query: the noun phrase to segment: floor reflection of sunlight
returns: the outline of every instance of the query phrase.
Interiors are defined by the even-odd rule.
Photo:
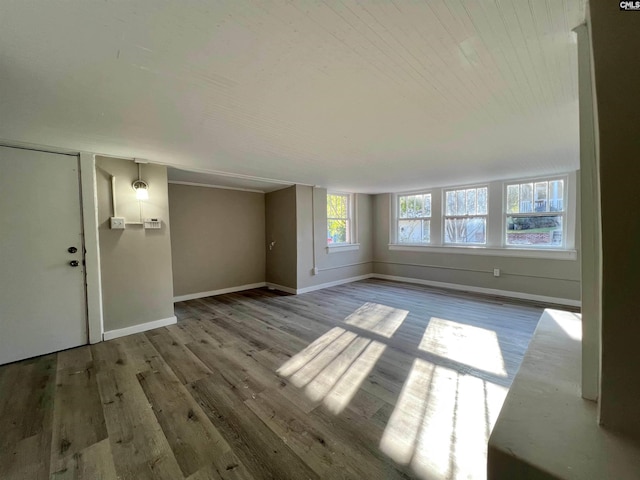
[[[345,319],[346,323],[378,334],[388,338],[392,336],[405,319],[409,312],[405,310],[395,308],[384,305],[368,302],[359,308]]]
[[[373,368],[385,349],[385,345],[376,341],[371,341],[364,351],[351,365],[328,395],[324,398],[324,403],[331,412],[338,414],[346,408],[353,397],[357,392],[362,382],[367,376]]]
[[[431,394],[425,409],[425,413],[421,423],[421,427],[411,461],[411,467],[419,478],[447,478],[450,468],[450,456],[454,425],[452,420],[455,414],[456,400],[456,389],[457,375],[455,371],[439,366],[435,366],[431,382]]]
[[[507,393],[506,388],[470,374],[464,365],[503,377],[508,376],[496,333],[490,330],[448,320],[432,317],[418,346],[413,346],[415,357],[379,444],[380,450],[397,463],[407,466],[417,478],[424,480],[458,478],[484,479],[486,475],[486,445]],[[391,338],[410,312],[374,303],[366,303],[345,319],[344,328],[334,327],[278,368],[279,375],[289,378],[294,385],[304,389],[306,395],[315,402],[322,402],[333,414],[339,414],[348,406],[364,381],[379,361],[387,346],[382,337]],[[559,315],[555,320],[569,334],[575,330],[575,323]],[[439,356],[462,366],[457,368],[432,363]],[[363,331],[372,332],[371,339]]]
[[[350,366],[371,341],[367,339],[360,337],[354,340],[348,347],[308,384],[305,390],[311,400],[318,401],[324,398]]]
[[[345,332],[345,330],[339,327],[335,327],[317,339],[282,365],[277,371],[278,374],[287,377],[296,372],[311,360],[328,345]]]
[[[417,478],[425,480],[450,479],[484,479],[486,475],[486,447],[489,436],[505,398],[507,389],[474,376],[461,373],[449,368],[416,359],[404,385],[394,410],[387,424],[380,442],[380,450],[398,463],[409,466]]]
[[[482,379],[469,375],[459,375],[456,400],[454,442],[453,446],[455,478],[479,478],[478,474],[483,472],[486,465],[487,445],[490,429],[486,422],[485,407],[484,383]]]
[[[344,410],[357,392],[361,384],[371,371],[386,348],[384,344],[342,328],[334,327],[285,363],[277,370],[277,374],[289,378],[294,385],[300,388],[305,387],[306,394],[313,401],[323,401],[330,411],[337,414]],[[346,318],[345,323],[387,338],[391,337],[407,316],[408,311],[373,303],[366,303]]]
[[[290,377],[293,384],[298,387],[303,387],[313,379],[347,348],[352,341],[357,338],[357,334],[347,331],[338,337],[306,364]]]
[[[434,365],[421,359],[416,359],[404,385],[395,408],[390,418],[380,442],[380,447],[383,452],[398,463],[406,465],[410,462],[414,452],[418,435],[420,431],[430,389],[431,379]]]
[[[425,332],[419,347],[423,351],[429,352],[454,361],[504,377],[508,376],[496,333],[494,331],[448,320],[432,317]]]

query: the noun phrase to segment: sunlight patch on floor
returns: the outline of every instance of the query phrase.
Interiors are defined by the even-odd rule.
[[[486,476],[486,447],[489,436],[505,398],[507,389],[482,379],[416,358],[404,385],[397,403],[380,441],[380,450],[399,464],[408,466],[417,478],[425,480],[452,479],[474,479],[483,480]]]
[[[346,408],[359,389],[361,384],[371,371],[383,353],[386,347],[384,344],[376,341],[371,341],[363,352],[351,365],[323,401],[326,407],[334,414],[338,414]]]
[[[307,396],[313,401],[322,401],[331,412],[338,414],[348,406],[363,382],[377,363],[386,348],[385,344],[343,328],[334,327],[286,362],[276,371],[279,375],[288,378],[297,388],[304,388]],[[346,324],[389,338],[394,334],[410,312],[375,303],[366,303],[345,319]]]
[[[395,461],[405,465],[409,463],[413,455],[417,441],[417,437],[420,432],[430,390],[434,365],[429,362],[419,359],[415,359],[410,372],[404,385],[395,408],[390,418],[380,442],[380,447],[382,451]]]
[[[424,351],[503,377],[508,377],[497,335],[495,331],[490,330],[432,316],[418,348]]]
[[[395,308],[379,304],[367,302],[346,318],[345,323],[364,329],[385,337],[390,338],[405,319],[410,311]]]
[[[371,341],[365,338],[357,337],[350,345],[307,385],[305,391],[310,399],[314,401],[320,401],[325,397],[351,365],[358,357]]]
[[[436,366],[432,376],[430,393],[421,424],[421,430],[418,435],[415,448],[410,462],[412,470],[421,478],[446,478],[451,468],[450,461],[450,456],[454,425],[452,421],[454,417],[456,404],[456,388],[457,376],[456,372],[447,368]]]
[[[347,330],[329,344],[319,353],[290,377],[291,382],[296,386],[300,388],[305,386],[326,368],[335,359],[346,349],[353,340],[357,338],[357,334],[349,331]]]
[[[287,377],[296,372],[310,361],[328,345],[345,332],[345,330],[339,327],[335,327],[317,339],[301,351],[292,357],[277,370],[277,374],[282,376]]]

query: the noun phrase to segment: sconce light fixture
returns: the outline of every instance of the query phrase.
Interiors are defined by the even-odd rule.
[[[148,184],[144,181],[141,178],[141,162],[136,159],[135,161],[138,165],[138,179],[132,183],[132,187],[136,193],[136,200],[148,200],[149,196],[148,194],[149,188]]]

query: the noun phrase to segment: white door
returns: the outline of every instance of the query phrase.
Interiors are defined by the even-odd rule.
[[[0,364],[11,362],[73,347],[88,343],[82,229],[79,184],[79,157],[6,147],[0,147]]]

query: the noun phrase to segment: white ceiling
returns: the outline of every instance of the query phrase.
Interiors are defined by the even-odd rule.
[[[579,168],[576,44],[571,29],[584,20],[584,0],[269,1],[265,0],[147,1],[2,1],[0,14],[0,139],[141,158],[170,165],[372,193],[568,171]]]

